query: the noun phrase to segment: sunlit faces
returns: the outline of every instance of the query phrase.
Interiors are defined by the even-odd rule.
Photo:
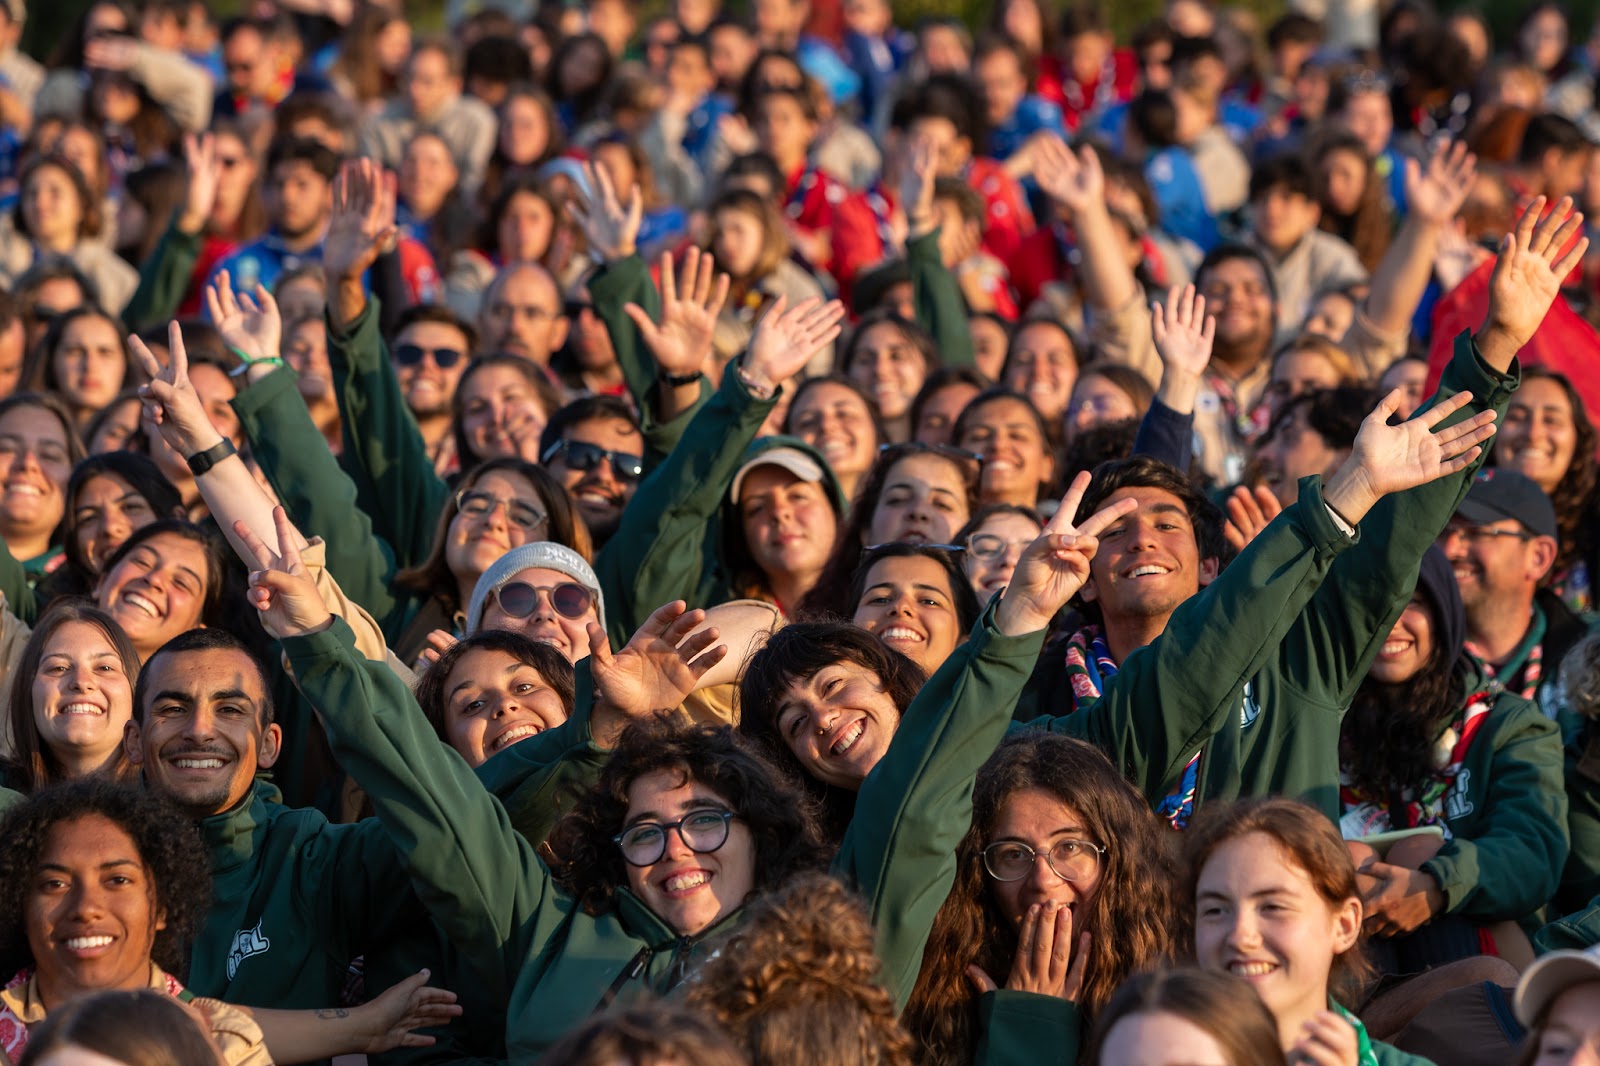
[[[1544,575],[1554,558],[1553,542],[1546,538],[1534,538],[1516,519],[1506,519],[1475,527],[1458,518],[1453,518],[1438,542],[1451,564],[1469,618],[1481,609],[1532,594],[1532,588]]]
[[[548,518],[532,529],[525,529],[514,522],[504,501],[520,501],[547,515],[548,509],[530,480],[515,471],[492,470],[478,478],[471,486],[472,492],[485,493],[496,498],[496,504],[482,514],[475,516],[457,511],[447,528],[445,557],[448,569],[458,580],[475,579],[511,548],[547,538]]]
[[[47,408],[20,405],[0,415],[0,503],[0,532],[15,554],[24,551],[29,559],[47,547],[49,537],[61,520],[65,506],[63,490],[72,469],[67,427]]]
[[[1575,453],[1577,436],[1570,399],[1557,381],[1543,377],[1529,377],[1513,396],[1494,443],[1496,464],[1523,473],[1548,494],[1553,495],[1571,465]]]
[[[900,723],[900,713],[876,672],[852,662],[842,661],[828,665],[810,677],[795,682],[781,698],[776,717],[778,732],[807,774],[822,782],[854,791],[885,754]]]
[[[1004,512],[990,516],[968,538],[967,549],[962,555],[963,567],[971,582],[980,604],[987,603],[995,593],[1008,585],[1021,554],[1042,532],[1041,527],[1025,515]]]
[[[551,457],[546,465],[568,490],[590,528],[598,536],[608,536],[618,526],[624,509],[638,487],[638,479],[626,476],[618,471],[608,456],[602,456],[586,469],[580,469],[565,451]],[[570,442],[588,444],[607,452],[637,457],[643,455],[644,443],[638,428],[624,418],[600,417],[573,424],[565,430],[564,439]]]
[[[1270,283],[1260,263],[1250,257],[1235,257],[1216,263],[1206,271],[1200,290],[1206,300],[1208,312],[1216,319],[1216,338],[1219,348],[1244,349],[1270,342],[1274,326]]]
[[[1304,324],[1304,332],[1324,337],[1337,344],[1342,341],[1354,321],[1356,305],[1352,297],[1344,292],[1327,292],[1316,298]]]
[[[1021,325],[1012,340],[1002,383],[1009,389],[1026,396],[1043,417],[1048,420],[1059,418],[1066,409],[1078,376],[1078,365],[1072,342],[1065,330],[1053,322],[1032,322]]]
[[[269,217],[281,235],[290,240],[308,239],[322,231],[331,212],[331,183],[309,162],[297,159],[286,159],[278,163],[269,174],[264,190],[264,199]]]
[[[1132,396],[1101,374],[1089,371],[1080,378],[1073,390],[1063,418],[1065,437],[1069,442],[1082,432],[1108,423],[1140,417],[1143,413]]]
[[[1335,214],[1346,216],[1355,214],[1360,205],[1368,177],[1369,168],[1366,159],[1356,152],[1342,149],[1325,152],[1320,162],[1325,206]]]
[[[1255,461],[1261,484],[1269,489],[1281,504],[1287,507],[1297,499],[1299,479],[1309,475],[1330,473],[1348,454],[1348,449],[1334,448],[1307,420],[1307,404],[1300,404],[1276,423],[1271,434],[1256,448]]]
[[[887,473],[866,532],[866,543],[870,545],[897,542],[917,544],[947,544],[969,518],[965,476],[955,460],[933,452],[920,452],[908,455],[893,464]]]
[[[125,750],[130,760],[141,767],[147,787],[171,800],[196,820],[232,809],[250,794],[257,771],[272,767],[279,755],[281,728],[263,723],[268,698],[258,668],[242,650],[210,648],[160,654],[147,667],[147,687],[141,722],[126,735]]]
[[[528,377],[513,367],[490,365],[477,369],[461,388],[462,427],[468,445],[476,457],[482,460],[497,458],[519,458],[529,462],[538,462],[539,441],[549,417]],[[430,357],[417,366],[417,376],[408,395],[418,395],[424,402],[431,403],[439,390],[454,387],[449,371],[425,369]],[[429,376],[434,378],[433,382],[424,381]],[[459,369],[453,377],[459,380]]]
[[[822,483],[803,481],[782,467],[768,464],[753,468],[743,479],[738,504],[746,543],[759,568],[772,579],[775,575],[812,580],[820,574],[832,550],[837,533],[837,519]]]
[[[508,266],[493,287],[485,308],[481,325],[485,351],[504,351],[530,359],[541,367],[548,365],[553,352],[565,342],[568,324],[562,313],[562,303],[554,281],[546,271],[532,264]]]
[[[1279,1021],[1306,1019],[1327,1007],[1329,973],[1335,958],[1355,946],[1360,932],[1361,904],[1355,897],[1332,905],[1317,890],[1307,872],[1270,835],[1253,831],[1225,842],[1212,853],[1199,873],[1196,891],[1195,939],[1197,960],[1203,968],[1230,973],[1249,982]]]
[[[806,116],[804,108],[796,97],[786,92],[768,94],[758,98],[754,128],[762,149],[770,154],[786,173],[802,165],[817,129],[816,124]]]
[[[1273,363],[1270,382],[1266,394],[1269,406],[1274,415],[1291,399],[1310,391],[1334,388],[1344,383],[1337,369],[1324,354],[1311,348],[1298,348],[1283,352]]]
[[[431,219],[439,210],[459,180],[459,171],[448,147],[440,137],[429,134],[418,134],[407,144],[401,163],[398,185],[400,194],[416,218]]]
[[[132,710],[132,682],[114,645],[99,627],[81,620],[62,623],[48,639],[32,682],[31,693],[34,725],[43,744],[66,767],[97,769],[115,757]]]
[[[333,394],[332,371],[327,352],[325,324],[321,316],[300,320],[289,330],[284,342],[284,357],[287,364],[296,373],[297,389],[315,413],[318,408],[331,407],[337,412],[337,402]]]
[[[555,226],[555,215],[548,202],[530,190],[523,190],[512,194],[504,207],[496,227],[496,237],[502,262],[535,262],[541,260],[549,249]]]
[[[1387,148],[1394,129],[1393,106],[1387,93],[1380,91],[1366,91],[1352,93],[1347,99],[1339,117],[1343,125],[1360,140],[1369,156],[1376,157]]]
[[[33,171],[21,191],[20,210],[30,236],[40,246],[56,251],[68,251],[76,245],[84,213],[77,184],[61,166],[45,164]]]
[[[473,767],[479,766],[492,755],[567,720],[559,694],[550,687],[538,670],[503,651],[483,648],[468,651],[457,660],[443,688],[447,699],[445,726],[449,743]],[[498,624],[492,628],[514,628]]]
[[[571,662],[576,662],[591,654],[587,626],[599,620],[593,601],[580,618],[569,617],[556,609],[552,590],[561,584],[573,582],[573,578],[564,572],[545,568],[530,568],[517,573],[509,580],[527,584],[539,591],[533,611],[519,618],[504,609],[499,594],[491,595],[484,608],[479,630],[503,630],[521,633],[534,641],[552,646]]]
[[[1320,206],[1309,198],[1282,186],[1273,186],[1252,202],[1253,231],[1263,245],[1277,255],[1284,255],[1294,248],[1320,220]]]
[[[1025,789],[1013,794],[1002,803],[986,847],[999,842],[1023,843],[1037,852],[1032,872],[1016,881],[1002,881],[992,877],[986,879],[999,910],[1014,927],[1020,926],[1030,907],[1054,904],[1072,911],[1075,918],[1091,905],[1103,874],[1101,861],[1082,863],[1093,872],[1070,881],[1058,874],[1044,857],[1062,840],[1075,840],[1103,846],[1104,842],[1092,839],[1081,815],[1054,795],[1038,789]]]
[[[162,532],[135,546],[101,577],[97,590],[98,604],[122,627],[143,659],[173,637],[199,626],[206,600],[209,565],[205,549],[197,542],[177,533]]]
[[[1433,616],[1425,600],[1416,594],[1396,622],[1369,671],[1371,679],[1384,683],[1396,684],[1409,680],[1427,665],[1434,649]]]
[[[1133,487],[1112,494],[1101,507],[1131,499],[1137,502],[1137,510],[1117,520],[1100,534],[1098,551],[1091,563],[1091,576],[1082,593],[1086,599],[1098,601],[1107,619],[1122,617],[1158,618],[1165,616],[1217,576],[1218,559],[1200,559],[1194,524],[1182,499],[1169,491],[1153,487]]]
[[[872,565],[865,579],[862,596],[855,606],[853,622],[875,635],[885,645],[911,658],[927,673],[932,674],[965,638],[948,571],[932,559],[914,556],[885,558]]]
[[[109,558],[133,533],[161,517],[156,515],[147,500],[120,477],[107,471],[87,478],[79,488],[73,506],[70,526],[80,556],[94,573],[99,573]]]
[[[412,322],[398,337],[394,349],[407,344],[422,350],[422,358],[412,364],[395,360],[395,376],[405,397],[405,405],[420,419],[438,418],[450,414],[450,406],[470,354],[466,333],[447,322]],[[515,455],[532,460],[549,414],[533,404],[539,426],[527,448],[494,448],[488,439],[494,420],[494,398],[509,392],[525,400],[531,390],[518,372],[505,367],[485,367],[473,376],[476,389],[473,406],[461,405],[468,438],[474,454],[484,459]],[[450,367],[440,367],[440,360],[450,363]],[[454,352],[454,359],[439,352]]]
[[[435,117],[439,111],[459,94],[461,87],[460,78],[452,74],[448,57],[441,48],[425,46],[413,51],[405,78],[405,92],[413,115],[425,119]]]
[[[545,110],[535,98],[519,93],[508,98],[502,107],[499,138],[500,153],[513,164],[527,166],[541,159],[549,147],[550,131]]]
[[[883,417],[891,421],[904,417],[927,375],[927,365],[915,342],[894,322],[877,322],[867,327],[856,343],[849,371],[849,377],[874,399]]]
[[[127,397],[113,402],[104,417],[99,419],[90,438],[86,443],[88,454],[95,455],[112,451],[129,450],[141,426],[141,404],[137,397]]]
[[[1593,1066],[1600,1061],[1600,981],[1590,980],[1563,991],[1552,1003],[1539,1038],[1537,1054],[1532,1061],[1533,1066]]]
[[[1209,1032],[1179,1014],[1163,1011],[1144,1011],[1119,1017],[1106,1034],[1098,1062],[1110,1066],[1239,1066]]]
[[[136,844],[127,832],[102,815],[88,815],[53,825],[24,892],[24,922],[42,998],[48,1003],[62,1003],[98,990],[144,988],[150,980],[151,953],[158,932],[166,927],[165,915],[157,904],[157,894]]]
[[[639,900],[683,937],[696,936],[742,905],[755,888],[756,849],[749,828],[736,816],[727,824],[727,840],[716,850],[698,854],[686,844],[678,830],[665,831],[665,850],[659,860],[643,867],[625,863],[629,888]],[[628,810],[621,828],[624,832],[644,822],[662,825],[678,821],[697,811],[731,811],[731,803],[711,789],[673,770],[658,770],[637,778],[628,788]]]
[[[967,415],[958,447],[984,456],[981,473],[982,500],[986,503],[1015,503],[1032,507],[1042,488],[1054,475],[1055,461],[1035,414],[1025,403],[1008,397],[1000,397],[985,402]]]
[[[917,425],[913,427],[913,439],[920,443],[933,445],[950,444],[955,422],[961,412],[981,390],[977,385],[962,381],[954,381],[932,393],[923,404],[918,414]]]
[[[7,325],[0,329],[0,400],[15,392],[20,383],[27,344],[23,316],[17,316]]]
[[[761,220],[745,210],[729,207],[718,210],[714,215],[715,235],[712,245],[712,251],[718,266],[736,280],[751,279],[764,250],[765,236]]]
[[[1016,53],[1008,49],[995,48],[980,56],[975,63],[975,72],[986,105],[988,122],[992,125],[1001,124],[1009,120],[1027,92],[1027,79],[1023,73]]]
[[[1428,373],[1427,364],[1422,360],[1408,357],[1398,361],[1385,371],[1380,379],[1378,389],[1380,394],[1385,395],[1397,388],[1402,389],[1402,401],[1397,413],[1402,419],[1409,418],[1425,399],[1425,385]],[[1507,428],[1505,419],[1503,419],[1496,435],[1496,446]]]
[[[1005,327],[999,320],[987,315],[971,315],[968,320],[969,330],[974,348],[975,367],[989,380],[998,380],[1004,366],[1006,353],[1010,339]]]
[[[67,324],[51,357],[53,375],[59,394],[77,412],[86,416],[110,404],[124,386],[127,363],[121,337],[113,323],[97,314],[82,314]]]
[[[818,450],[836,474],[843,478],[860,476],[871,466],[878,442],[871,411],[862,398],[849,388],[837,383],[825,382],[806,389],[794,402],[789,417],[790,430],[796,436]]]

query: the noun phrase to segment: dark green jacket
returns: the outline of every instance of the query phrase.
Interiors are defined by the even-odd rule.
[[[204,234],[187,234],[178,229],[176,215],[160,238],[150,257],[140,265],[138,287],[121,313],[122,320],[130,330],[138,330],[168,321],[176,317],[197,265],[204,240]]]
[[[8,788],[0,787],[0,814],[22,802],[26,797],[22,794]]]
[[[932,336],[944,366],[975,366],[976,359],[968,319],[967,304],[955,274],[944,266],[938,244],[940,230],[936,228],[930,233],[907,240],[907,264],[911,280],[914,311],[917,323]]]
[[[1600,894],[1600,723],[1590,722],[1584,724],[1565,751],[1565,779],[1569,810],[1568,825],[1571,841],[1571,847],[1558,902],[1563,910],[1579,909]]]
[[[1557,950],[1584,950],[1600,943],[1600,896],[1596,896],[1587,907],[1545,926],[1534,938],[1534,945],[1537,952],[1541,954]]]
[[[484,963],[484,974],[509,996],[507,1048],[514,1061],[530,1060],[597,1006],[610,988],[627,995],[671,989],[712,936],[737,923],[737,914],[697,938],[680,937],[624,889],[617,893],[615,909],[590,916],[558,889],[533,848],[514,832],[504,811],[454,754],[440,748],[409,694],[387,670],[372,669],[354,653],[349,628],[336,621],[328,631],[284,642],[298,677],[321,709],[338,756],[365,788],[408,859],[421,897],[458,948]],[[1004,732],[1014,700],[1040,647],[1042,632],[1014,638],[999,635],[987,613],[967,643],[957,650],[914,701],[886,756],[864,783],[855,815],[833,867],[865,896],[875,921],[886,981],[903,1003],[914,984],[928,928],[954,880],[954,847],[970,822],[972,781]],[[586,742],[576,729],[568,731],[575,748]]]

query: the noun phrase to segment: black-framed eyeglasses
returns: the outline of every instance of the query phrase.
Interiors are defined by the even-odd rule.
[[[497,595],[500,607],[509,616],[520,619],[527,617],[536,611],[541,593],[548,595],[552,608],[562,615],[573,620],[584,618],[593,603],[593,595],[589,589],[575,582],[563,582],[553,586],[535,586],[527,582],[515,581],[502,586]]]
[[[1451,526],[1446,528],[1443,537],[1447,539],[1457,536],[1470,542],[1491,541],[1500,538],[1513,538],[1526,542],[1533,539],[1534,534],[1524,529],[1509,529],[1479,526]]]
[[[982,854],[984,866],[991,877],[1001,882],[1013,882],[1026,878],[1034,869],[1041,854],[1050,868],[1061,879],[1071,882],[1080,882],[1093,878],[1106,851],[1104,847],[1087,841],[1072,839],[1063,839],[1054,843],[1047,852],[1041,852],[1020,841],[998,841],[985,848]]]
[[[730,822],[738,816],[729,810],[706,809],[690,812],[677,821],[669,823],[642,822],[629,827],[612,839],[618,844],[626,863],[638,867],[650,866],[661,860],[666,851],[669,832],[676,831],[686,847],[698,854],[714,853],[728,840]]]
[[[924,544],[918,543],[911,546],[921,549],[959,552],[967,550],[964,545],[956,544]],[[864,546],[863,552],[871,552],[879,549],[903,545],[909,542],[895,541]]]
[[[430,348],[415,344],[399,344],[394,351],[394,357],[396,364],[404,366],[413,366],[421,363],[425,357],[431,355],[435,364],[441,369],[449,369],[467,357],[461,350],[450,348]]]
[[[637,481],[643,476],[643,456],[603,449],[591,443],[563,439],[552,444],[542,456],[542,463],[549,464],[556,456],[563,456],[566,466],[581,472],[587,472],[597,467],[602,460],[609,461],[616,476],[622,480]]]
[[[459,513],[474,518],[486,516],[501,504],[505,504],[508,521],[522,530],[529,531],[539,527],[547,521],[547,514],[532,504],[512,498],[499,498],[488,492],[463,489],[457,493],[455,500]]]
[[[986,561],[1002,557],[1010,547],[1016,546],[1026,548],[1033,540],[1009,541],[997,534],[987,533],[975,533],[968,536],[966,548],[972,557]]]

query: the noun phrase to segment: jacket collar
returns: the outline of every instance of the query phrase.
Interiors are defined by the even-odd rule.
[[[198,824],[211,861],[212,873],[216,875],[235,869],[249,861],[258,849],[258,837],[270,824],[278,810],[282,810],[282,797],[276,785],[258,776],[250,793],[233,808],[201,820]]]

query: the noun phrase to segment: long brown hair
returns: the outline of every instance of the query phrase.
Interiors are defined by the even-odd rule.
[[[1225,1061],[1243,1066],[1282,1066],[1285,1060],[1275,1019],[1258,994],[1243,980],[1228,974],[1187,967],[1135,975],[1120,988],[1098,1020],[1091,1062],[1100,1063],[1107,1034],[1119,1020],[1143,1014],[1172,1014],[1209,1033],[1223,1051]]]
[[[1359,900],[1354,862],[1334,824],[1323,813],[1300,801],[1283,798],[1258,798],[1204,807],[1181,838],[1187,876],[1182,881],[1187,918],[1192,921],[1195,912],[1198,881],[1205,864],[1218,849],[1230,841],[1256,832],[1272,838],[1291,861],[1306,873],[1318,894],[1333,908],[1353,898]],[[1374,971],[1358,940],[1352,948],[1334,958],[1327,981],[1330,994],[1348,1009],[1358,1005]]]
[[[1329,137],[1318,146],[1315,156],[1319,197],[1323,208],[1318,228],[1344,239],[1354,248],[1364,268],[1369,272],[1374,271],[1387,250],[1392,238],[1392,221],[1385,200],[1384,181],[1360,140],[1352,135],[1340,134]],[[1347,215],[1336,214],[1326,199],[1325,181],[1320,170],[1321,163],[1330,155],[1341,151],[1353,154],[1362,161],[1366,171],[1366,180],[1354,213]]]
[[[1600,533],[1591,519],[1597,504],[1596,489],[1600,479],[1600,463],[1595,455],[1600,438],[1588,414],[1582,398],[1565,374],[1540,366],[1528,366],[1523,369],[1523,380],[1541,379],[1550,381],[1558,386],[1567,400],[1574,431],[1573,455],[1551,498],[1557,517],[1558,555],[1549,573],[1560,574],[1577,560],[1590,554]]]
[[[8,784],[17,791],[28,793],[67,778],[55,755],[42,743],[34,718],[32,679],[37,673],[46,649],[56,632],[69,623],[80,622],[92,626],[102,634],[117,654],[128,682],[130,699],[140,668],[139,658],[129,639],[116,622],[88,600],[74,597],[54,602],[38,621],[27,641],[13,675],[7,713],[16,756],[8,765]],[[119,744],[109,771],[111,779],[130,780],[137,775]]]
[[[761,226],[763,235],[762,250],[750,272],[746,276],[732,278],[736,292],[746,292],[775,271],[789,257],[791,245],[783,217],[774,204],[749,189],[735,188],[724,192],[713,201],[707,213],[711,227],[706,249],[717,261],[716,244],[721,231],[716,218],[722,210],[741,212],[754,218]],[[729,273],[729,266],[718,259],[716,269]]]
[[[1175,871],[1168,835],[1141,796],[1098,749],[1082,741],[1042,731],[1031,731],[1006,739],[980,770],[974,791],[972,826],[957,848],[957,879],[933,924],[918,981],[903,1017],[918,1043],[924,1064],[965,1065],[977,1047],[977,998],[964,971],[972,963],[992,974],[1009,973],[1018,944],[1017,931],[994,903],[981,857],[1008,800],[1022,791],[1038,790],[1074,809],[1093,842],[1106,847],[1099,884],[1092,901],[1075,916],[1074,933],[1088,931],[1092,944],[1078,1007],[1091,1025],[1128,975],[1170,960],[1187,938],[1190,917],[1178,910]]]

